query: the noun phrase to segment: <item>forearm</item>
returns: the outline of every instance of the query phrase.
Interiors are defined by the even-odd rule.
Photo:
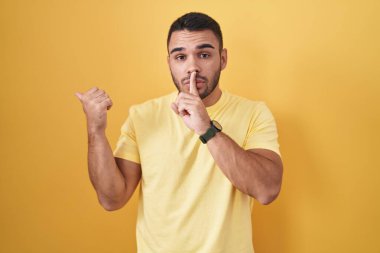
[[[267,204],[274,200],[278,194],[281,186],[282,171],[276,169],[274,162],[263,156],[243,149],[235,142],[232,139],[222,132],[221,132],[207,142],[210,152],[218,166],[237,189],[253,197],[263,204]]]
[[[90,179],[98,195],[99,200],[105,208],[117,205],[122,202],[125,195],[125,189],[126,187],[124,178],[115,161],[112,151],[105,134],[104,131],[96,132],[88,131],[88,167]]]

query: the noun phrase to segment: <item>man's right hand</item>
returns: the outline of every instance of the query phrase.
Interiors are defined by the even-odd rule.
[[[88,132],[95,132],[104,131],[106,127],[107,121],[107,111],[111,108],[113,104],[107,93],[103,90],[96,88],[98,87],[94,87],[84,93],[77,92],[75,94],[78,98],[82,104],[85,115],[86,113]]]

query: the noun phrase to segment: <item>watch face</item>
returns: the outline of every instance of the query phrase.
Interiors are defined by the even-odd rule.
[[[220,131],[222,130],[222,126],[217,122],[218,121],[212,120],[212,124]]]

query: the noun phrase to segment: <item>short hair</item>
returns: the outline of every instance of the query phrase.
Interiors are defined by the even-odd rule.
[[[173,22],[169,30],[167,41],[167,48],[168,48],[172,33],[176,31],[186,30],[191,31],[196,31],[211,30],[214,34],[218,40],[219,44],[219,51],[221,52],[223,48],[223,42],[222,33],[219,25],[214,19],[207,15],[203,13],[197,12],[190,12],[180,17]]]

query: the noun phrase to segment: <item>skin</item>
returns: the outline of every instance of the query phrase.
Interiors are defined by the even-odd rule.
[[[179,94],[176,100],[172,105],[173,111],[182,118],[187,127],[191,129],[198,135],[205,133],[210,126],[210,118],[205,108],[216,103],[222,94],[218,84],[206,98],[204,94],[211,90],[213,83],[198,83],[197,76],[203,76],[210,80],[227,66],[227,50],[223,49],[219,54],[219,44],[217,38],[210,30],[190,32],[188,30],[173,32],[168,50],[169,51],[168,62],[174,80],[185,80],[186,75],[190,75],[189,87],[186,82],[181,82],[176,85],[179,90]],[[270,150],[262,149],[258,149],[244,150],[228,136],[224,132],[219,132],[212,139],[207,142],[207,146],[217,165],[236,188],[256,199],[263,204],[268,204],[275,200],[279,193],[281,187],[283,167],[281,159],[278,154]],[[201,48],[201,45],[211,45],[211,47]]]
[[[220,72],[227,66],[227,49],[219,50],[219,44],[217,38],[210,30],[198,31],[190,31],[184,30],[173,32],[168,47],[168,56],[167,60],[173,80],[179,92],[175,102],[171,106],[174,113],[181,117],[187,127],[192,130],[198,135],[205,133],[210,126],[210,118],[205,108],[212,105],[218,101],[222,93],[218,84]],[[82,94],[77,91],[76,95],[81,102],[87,119],[88,143],[88,166],[90,179],[97,193],[100,204],[108,211],[116,210],[124,206],[132,195],[141,179],[141,165],[133,162],[119,158],[114,158],[111,148],[105,134],[107,118],[107,110],[111,108],[113,102],[104,91],[95,87]],[[207,142],[207,146],[217,165],[236,188],[256,199],[263,204],[269,204],[278,196],[281,187],[283,166],[281,159],[275,152],[264,149],[258,149],[244,150],[223,132],[219,132],[212,139]]]
[[[112,101],[104,91],[94,87],[82,94],[78,92],[75,94],[82,104],[87,120],[88,144],[88,168],[90,179],[98,197],[99,202],[107,211],[111,211],[119,209],[127,203],[135,190],[141,178],[141,165],[130,161],[118,158],[114,158],[111,147],[106,137],[105,133],[107,118],[107,111],[112,107]]]

